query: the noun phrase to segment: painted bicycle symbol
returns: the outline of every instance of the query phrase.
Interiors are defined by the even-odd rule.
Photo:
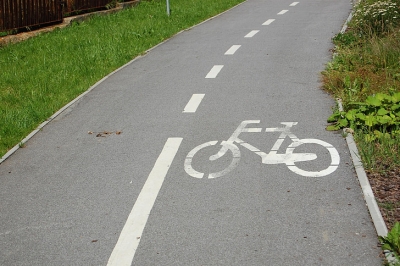
[[[221,171],[208,174],[208,178],[215,178],[224,176],[235,168],[238,164],[240,160],[240,150],[238,144],[260,156],[263,164],[286,164],[289,170],[297,174],[308,177],[322,177],[333,173],[338,167],[340,160],[338,152],[332,145],[324,141],[317,139],[299,139],[291,132],[291,128],[298,122],[280,122],[285,127],[275,128],[266,128],[264,132],[282,132],[268,154],[249,144],[238,138],[240,134],[245,132],[250,133],[258,133],[262,132],[262,128],[248,128],[247,125],[260,123],[260,120],[246,120],[241,123],[228,140],[220,142],[221,148],[219,152],[209,157],[209,161],[214,161],[225,155],[230,150],[233,158],[228,167]],[[330,165],[325,169],[318,171],[311,171],[303,170],[296,166],[294,163],[315,160],[318,156],[313,153],[294,153],[295,149],[304,144],[315,144],[320,145],[328,150],[330,157]],[[197,152],[207,147],[216,145],[219,141],[210,141],[196,147],[189,152],[185,160],[184,167],[186,173],[195,178],[203,178],[205,173],[196,171],[192,166],[192,161]],[[293,142],[286,148],[286,152],[278,155],[278,151],[287,136]]]

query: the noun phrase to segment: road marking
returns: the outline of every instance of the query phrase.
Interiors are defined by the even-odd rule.
[[[292,2],[294,3],[290,4],[290,6],[295,6],[300,2]]]
[[[107,266],[130,266],[142,236],[143,231],[152,208],[163,183],[166,175],[169,169],[181,143],[183,139],[181,138],[168,138],[161,153],[158,158],[134,205],[123,229],[120,235],[117,243],[108,261]]]
[[[278,13],[276,14],[281,15],[282,15],[286,13],[287,12],[289,11],[287,10],[283,10],[281,11]]]
[[[269,19],[262,24],[263,25],[269,25],[276,20],[274,19]]]
[[[219,73],[223,67],[223,65],[214,65],[212,69],[210,71],[205,78],[216,78],[216,77]]]
[[[224,156],[230,150],[229,156],[232,160],[228,167],[221,171],[208,174],[208,178],[214,178],[221,177],[229,173],[239,164],[240,158],[240,150],[237,144],[251,151],[260,156],[262,164],[285,164],[289,170],[299,175],[309,177],[321,177],[326,176],[334,172],[338,168],[340,161],[340,157],[338,151],[330,144],[324,141],[317,139],[299,139],[291,132],[291,128],[299,123],[295,122],[280,122],[286,127],[266,128],[264,132],[281,132],[269,153],[264,152],[252,145],[243,141],[238,137],[242,133],[262,133],[262,128],[247,127],[247,125],[260,123],[260,120],[244,120],[228,139],[220,143],[221,147],[217,153],[214,152],[209,158],[210,161],[214,161]],[[328,150],[331,160],[330,165],[325,169],[318,171],[312,171],[300,169],[295,163],[300,162],[311,161],[317,159],[317,154],[309,153],[294,152],[296,148],[304,144],[316,144],[322,146]],[[205,148],[212,146],[217,145],[218,141],[210,141],[197,146],[188,153],[185,160],[184,167],[187,174],[196,178],[203,178],[205,174],[194,169],[192,163],[196,153]],[[277,153],[287,137],[293,142],[286,148],[286,153]]]
[[[193,156],[200,150],[207,147],[216,145],[219,141],[211,141],[206,143],[205,143],[198,146],[191,150],[187,156],[184,163],[184,168],[187,174],[193,177],[198,178],[202,178],[204,177],[204,173],[199,172],[194,169],[193,168],[191,164],[192,164]],[[237,146],[232,143],[224,142],[220,144],[227,149],[225,152],[229,149],[232,153],[233,158],[232,161],[229,166],[225,169],[219,172],[215,173],[210,173],[208,176],[209,179],[214,178],[220,177],[225,175],[235,168],[238,164],[240,160],[240,151]]]
[[[257,34],[259,31],[260,30],[253,30],[250,32],[245,36],[243,37],[247,38],[250,38]]]
[[[226,54],[224,55],[232,55],[242,46],[240,45],[234,45],[224,53]]]
[[[193,94],[191,98],[184,109],[183,113],[192,113],[196,112],[197,109],[205,95],[206,94]]]
[[[295,148],[301,145],[306,143],[313,144],[318,144],[326,148],[331,156],[331,164],[326,169],[319,171],[309,171],[303,170],[294,165],[294,161],[285,161],[285,163],[290,170],[295,173],[303,176],[312,177],[320,177],[328,175],[332,173],[337,169],[340,162],[340,157],[338,151],[330,144],[321,140],[317,139],[303,139],[291,143],[286,150],[287,158],[294,154],[293,152]],[[303,156],[304,158],[307,156]],[[303,161],[305,160],[300,159]]]

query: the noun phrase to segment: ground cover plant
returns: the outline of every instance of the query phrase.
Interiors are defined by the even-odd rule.
[[[392,229],[388,234],[386,237],[379,237],[381,242],[382,242],[382,248],[385,250],[389,250],[393,251],[393,254],[397,261],[400,261],[400,223],[396,222]],[[400,264],[400,263],[396,263],[399,264]]]
[[[380,209],[389,230],[393,228],[400,219],[400,14],[400,0],[388,0],[383,1],[369,0],[361,0],[354,10],[354,15],[345,32],[337,35],[333,40],[335,45],[334,54],[335,55],[322,74],[324,88],[342,101],[344,110],[335,109],[332,116],[328,118],[329,125],[327,130],[337,130],[343,128],[351,128],[358,146],[361,157]]]
[[[165,0],[155,0],[153,1],[143,1],[135,8],[125,9],[117,13],[104,16],[94,16],[89,19],[79,23],[74,23],[66,28],[37,36],[20,43],[0,47],[0,157],[17,144],[35,128],[63,106],[83,92],[103,77],[155,45],[181,31],[238,4],[244,0],[174,0],[171,6],[171,16],[167,16]]]

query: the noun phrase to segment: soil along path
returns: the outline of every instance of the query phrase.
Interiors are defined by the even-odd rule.
[[[0,255],[0,265],[43,265],[75,264],[116,265],[270,265],[377,265],[381,262],[377,237],[357,180],[347,146],[342,136],[325,131],[326,120],[335,101],[320,89],[319,74],[330,57],[331,37],[340,30],[352,7],[348,1],[273,1],[250,0],[222,15],[178,35],[125,67],[102,82],[66,112],[56,118],[12,156],[0,165],[0,199],[2,203]]]

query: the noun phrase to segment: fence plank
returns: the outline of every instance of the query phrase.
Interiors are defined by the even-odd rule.
[[[103,8],[114,0],[0,0],[0,31],[5,31],[41,25],[56,22],[61,22],[63,19],[63,15],[65,14],[93,9]],[[64,3],[64,8],[62,4],[62,3]]]
[[[112,0],[67,0],[67,4],[64,13],[70,13],[79,11],[83,11],[91,9],[103,8],[108,4],[112,2]]]
[[[54,22],[61,22],[63,18],[62,15],[62,6],[60,0],[0,0],[0,31],[4,31],[16,29],[41,25]]]

